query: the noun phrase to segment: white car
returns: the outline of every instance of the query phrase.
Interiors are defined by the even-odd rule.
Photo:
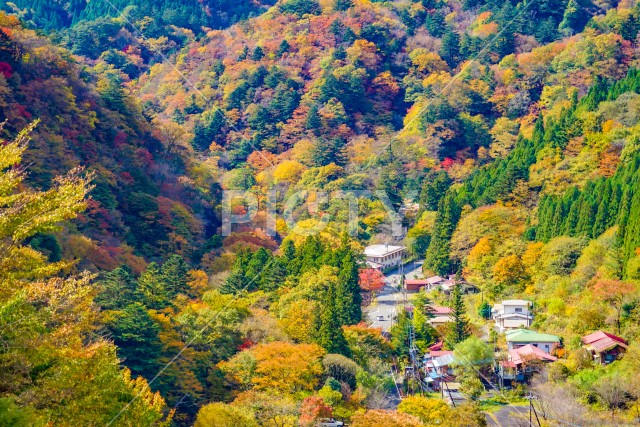
[[[320,427],[343,427],[344,423],[341,421],[337,421],[333,419],[321,419],[318,425]]]
[[[377,318],[378,321],[384,321],[385,319],[386,318],[382,315],[378,315]]]

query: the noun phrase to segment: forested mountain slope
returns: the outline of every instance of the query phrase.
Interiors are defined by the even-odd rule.
[[[138,271],[145,266],[141,256],[152,258],[174,253],[197,257],[206,233],[206,224],[215,222],[206,207],[211,195],[190,191],[177,179],[185,164],[173,158],[171,142],[151,127],[127,92],[117,74],[108,70],[99,74],[78,63],[69,53],[21,26],[14,18],[2,16],[0,63],[2,68],[0,116],[6,122],[2,133],[10,137],[35,120],[39,120],[25,155],[30,166],[27,182],[34,187],[48,188],[53,177],[80,165],[95,174],[94,185],[88,210],[75,225],[88,239],[72,231],[56,238],[46,235],[34,236],[32,245],[46,250],[54,261],[64,258],[82,258],[82,267],[110,270],[123,263]]]
[[[85,20],[84,25],[110,17],[117,17],[128,9],[132,17],[140,19],[146,16],[155,19],[156,31],[161,31],[162,27],[172,25],[191,30],[197,33],[202,32],[202,27],[219,28],[232,24],[246,16],[260,11],[261,3],[243,0],[235,2],[226,0],[209,0],[205,1],[189,0],[164,0],[151,2],[138,0],[123,0],[101,1],[73,0],[69,1],[51,0],[17,0],[13,2],[4,2],[3,7],[5,11],[18,13],[23,20],[39,28],[46,30],[59,30],[76,26]]]
[[[410,334],[422,352],[443,335],[451,348],[483,324],[475,315],[480,299],[433,294],[439,304],[450,304],[470,316],[477,325],[460,331],[431,329],[426,318],[426,298],[416,298],[413,319],[401,311],[389,340],[362,323],[361,290],[369,290],[357,267],[364,244],[389,242],[388,209],[408,208],[403,223],[411,256],[425,259],[425,274],[462,274],[481,289],[484,300],[533,299],[536,312],[534,328],[561,335],[569,355],[554,377],[576,393],[562,398],[589,416],[604,420],[602,397],[593,390],[622,376],[640,380],[633,357],[599,370],[581,360],[579,336],[603,328],[635,341],[640,335],[637,306],[640,277],[640,232],[638,6],[630,1],[551,0],[514,2],[454,1],[281,0],[267,10],[259,5],[177,1],[117,3],[124,13],[114,14],[100,2],[18,2],[19,15],[41,28],[76,55],[56,46],[10,17],[1,16],[0,105],[6,140],[39,118],[25,155],[28,186],[48,189],[52,178],[80,164],[94,175],[87,211],[60,233],[48,229],[29,237],[27,244],[46,253],[51,260],[76,259],[76,267],[103,271],[95,281],[95,304],[102,310],[96,321],[115,344],[122,363],[163,395],[177,425],[211,425],[218,420],[241,420],[246,425],[309,425],[330,414],[352,420],[353,425],[481,425],[484,420],[475,402],[452,409],[439,400],[426,413],[408,404],[387,413],[388,393],[397,393],[388,376],[391,357],[402,366],[408,359]],[[298,224],[277,220],[275,237],[264,232],[264,212],[252,223],[235,226],[229,236],[219,234],[220,190],[239,190],[264,204],[268,191],[278,192],[277,212],[283,214],[286,197],[301,191],[372,191],[359,199],[357,232],[347,237],[348,202],[336,198],[319,204],[319,215],[300,203],[292,208]],[[630,418],[640,394],[629,388],[620,406]],[[221,29],[253,9],[262,14]],[[301,231],[321,225],[319,234],[309,238]],[[233,213],[244,213],[243,203],[232,204]]]

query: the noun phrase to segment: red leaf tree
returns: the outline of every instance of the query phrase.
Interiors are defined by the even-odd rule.
[[[375,292],[379,291],[384,288],[385,283],[383,274],[380,270],[369,268],[365,269],[361,269],[359,273],[359,284],[361,289],[365,291],[371,292]]]
[[[301,414],[299,422],[302,427],[310,427],[315,426],[320,419],[325,418],[330,418],[332,415],[332,408],[326,404],[322,398],[318,396],[309,396],[303,400],[301,407]]]

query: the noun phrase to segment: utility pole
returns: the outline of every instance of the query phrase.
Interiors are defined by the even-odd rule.
[[[538,427],[542,427],[536,410],[533,404],[533,399],[535,399],[530,390],[528,397],[527,395],[527,399],[529,400],[529,427],[533,427],[533,420],[532,416],[535,415],[536,420]]]

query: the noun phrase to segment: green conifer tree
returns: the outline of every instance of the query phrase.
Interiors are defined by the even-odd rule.
[[[154,309],[163,309],[170,305],[170,296],[168,290],[165,285],[160,269],[156,263],[152,262],[148,266],[146,270],[141,274],[138,280],[138,288],[142,296],[142,301],[147,308]]]
[[[339,311],[339,304],[337,300],[337,294],[334,283],[330,283],[328,288],[325,293],[322,303],[321,312],[319,318],[319,323],[317,339],[318,344],[324,348],[328,353],[341,354],[349,358],[351,353],[343,333],[341,320],[341,314]]]
[[[463,341],[470,336],[469,327],[469,323],[466,314],[466,310],[462,296],[461,288],[459,284],[456,284],[453,289],[450,298],[450,306],[452,310],[451,316],[453,320],[451,326],[451,328],[447,337],[447,344],[451,347]]]

